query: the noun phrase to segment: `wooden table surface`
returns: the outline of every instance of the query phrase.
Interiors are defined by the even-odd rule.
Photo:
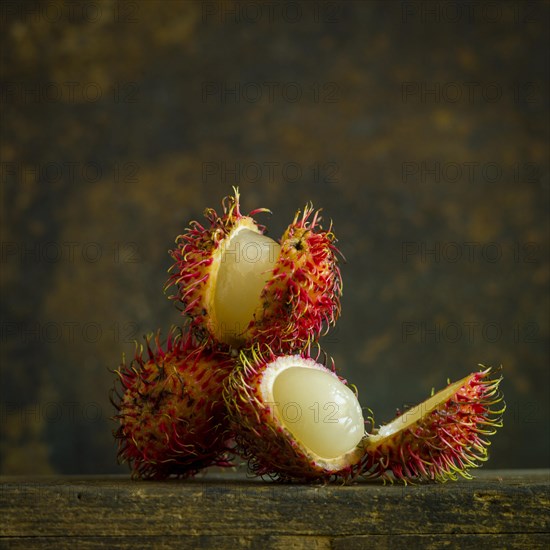
[[[475,479],[442,484],[394,485],[361,481],[349,486],[282,484],[246,478],[234,473],[210,474],[190,480],[157,482],[132,480],[123,476],[89,477],[0,477],[0,547],[5,548],[171,548],[347,549],[426,548],[550,548],[550,470],[481,470],[475,472]]]

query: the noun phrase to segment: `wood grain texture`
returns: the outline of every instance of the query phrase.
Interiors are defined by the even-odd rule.
[[[79,537],[12,537],[0,539],[0,548],[8,548],[12,550],[32,550],[38,548],[90,550],[100,548],[119,550],[153,549],[162,550],[170,548],[232,550],[237,548],[251,550],[363,550],[367,548],[378,550],[410,550],[418,548],[425,550],[439,550],[449,548],[459,548],[463,550],[499,549],[514,550],[548,550],[548,534],[523,534],[483,535],[478,534],[456,535],[373,535],[342,537],[258,536],[200,536],[190,537],[182,536]]]
[[[361,482],[348,486],[289,485],[245,479],[235,474],[211,475],[186,481],[138,482],[119,476],[100,478],[0,478],[0,545],[11,548],[64,547],[95,548],[102,545],[112,548],[148,547],[167,548],[176,545],[195,548],[327,548],[351,550],[364,547],[389,548],[443,548],[460,544],[461,548],[497,547],[516,548],[544,548],[550,543],[550,470],[514,471],[486,471],[478,472],[475,480],[438,485],[432,484],[410,486],[386,485],[376,482]]]
[[[6,547],[12,550],[31,550],[36,548],[69,549],[87,550],[91,549],[104,548],[115,550],[125,550],[148,549],[161,550],[173,548],[200,550],[204,549],[229,550],[241,549],[252,550],[331,550],[331,541],[329,537],[271,536],[200,536],[151,536],[103,537],[23,537],[0,539],[0,548]]]

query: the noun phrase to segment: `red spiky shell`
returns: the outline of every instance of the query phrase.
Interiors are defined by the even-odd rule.
[[[146,338],[146,356],[142,347],[136,350],[135,357],[128,365],[125,360],[116,372],[120,386],[115,385],[111,400],[119,412],[114,418],[121,424],[114,435],[119,441],[118,460],[129,464],[133,477],[142,478],[162,479],[172,475],[183,477],[191,476],[204,467],[215,465],[222,466],[227,465],[226,452],[225,408],[222,398],[223,383],[234,365],[234,360],[228,355],[196,347],[189,334],[185,334],[172,330],[169,334],[165,348],[160,345],[158,332],[155,339],[156,349],[151,348],[151,337]]]
[[[297,355],[277,356],[270,351],[263,350],[263,355],[255,348],[241,352],[236,367],[226,380],[224,394],[229,419],[236,445],[234,452],[247,461],[250,472],[256,475],[283,481],[327,481],[338,478],[346,480],[354,478],[360,473],[361,459],[364,453],[361,446],[334,460],[324,459],[307,450],[292,435],[277,417],[273,403],[266,402],[261,390],[263,378],[270,366],[282,360],[298,360],[301,367],[311,367],[331,373],[347,386],[347,382],[334,372],[334,364],[330,370],[318,362],[319,357],[311,358],[306,350]]]
[[[254,210],[247,216],[241,214],[238,189],[234,188],[234,196],[225,197],[222,201],[223,213],[220,217],[214,209],[207,208],[204,214],[208,223],[206,227],[196,221],[192,221],[186,231],[176,238],[177,248],[169,252],[174,262],[169,271],[171,274],[166,285],[165,291],[175,285],[177,293],[169,297],[183,305],[183,314],[189,316],[193,330],[205,340],[215,343],[223,342],[223,336],[218,329],[217,322],[212,311],[212,304],[222,246],[236,229],[243,227],[262,234],[266,229],[252,218],[256,213],[269,211],[262,208]]]
[[[217,322],[213,304],[213,297],[223,248],[234,231],[244,227],[260,234],[264,234],[265,228],[255,222],[252,216],[267,209],[258,209],[245,216],[240,213],[238,189],[235,194],[222,200],[223,215],[219,216],[213,209],[206,209],[207,228],[194,221],[186,231],[176,239],[177,249],[169,251],[174,261],[166,289],[175,286],[178,291],[171,298],[182,304],[184,314],[190,316],[193,329],[213,344],[222,343],[239,348],[249,346],[255,343],[264,344],[283,353],[294,349],[303,348],[329,328],[339,316],[342,281],[339,269],[334,235],[331,230],[323,231],[320,222],[319,211],[315,212],[311,205],[307,205],[301,218],[299,211],[281,239],[281,249],[271,277],[263,288],[254,317],[237,338],[227,335]]]
[[[450,385],[416,407],[408,410],[365,440],[366,453],[363,463],[363,475],[368,478],[381,477],[391,481],[395,479],[406,482],[455,480],[460,476],[470,479],[469,469],[479,467],[487,458],[487,448],[490,443],[485,437],[494,434],[496,428],[502,426],[502,415],[506,406],[497,411],[490,408],[503,400],[498,388],[502,378],[491,378],[494,372],[491,367],[472,374]],[[398,427],[402,422],[403,428]]]
[[[273,276],[262,292],[262,313],[251,324],[248,331],[250,341],[262,343],[282,353],[287,353],[296,348],[303,348],[314,341],[334,325],[340,313],[340,299],[343,287],[338,261],[339,252],[334,243],[336,239],[330,227],[328,231],[322,231],[320,211],[314,211],[312,204],[305,206],[303,216],[299,210],[296,214],[294,220],[286,230],[281,240],[281,249],[278,260],[273,270]]]

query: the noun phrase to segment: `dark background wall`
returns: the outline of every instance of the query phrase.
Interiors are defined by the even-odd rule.
[[[239,184],[245,212],[265,205],[275,214],[261,218],[276,238],[309,199],[331,219],[345,258],[343,312],[338,326],[323,342],[343,374],[358,386],[362,405],[373,408],[378,422],[389,420],[397,407],[422,401],[431,391],[478,368],[478,363],[504,366],[505,427],[494,437],[489,467],[540,467],[549,465],[549,336],[548,2],[229,2],[121,1],[59,2],[2,2],[1,61],[1,344],[0,473],[102,473],[123,471],[116,465],[108,391],[122,352],[132,353],[134,338],[179,321],[178,313],[162,292],[170,261],[167,252],[177,234]]]

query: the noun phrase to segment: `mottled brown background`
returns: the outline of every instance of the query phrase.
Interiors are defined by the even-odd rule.
[[[323,341],[344,375],[358,386],[362,405],[372,407],[379,422],[390,419],[396,408],[422,400],[431,391],[476,369],[478,363],[504,366],[505,426],[492,441],[490,467],[540,467],[549,465],[549,335],[548,2],[390,2],[206,3],[162,1],[128,2],[2,2],[1,146],[2,258],[0,474],[126,472],[116,465],[108,391],[122,351],[132,352],[132,339],[180,319],[163,292],[173,238],[208,206],[216,206],[237,182],[246,211],[266,205],[274,216],[261,218],[277,238],[300,206],[310,199],[332,220],[345,258],[343,313],[336,330]],[[439,246],[440,256],[421,252]]]

